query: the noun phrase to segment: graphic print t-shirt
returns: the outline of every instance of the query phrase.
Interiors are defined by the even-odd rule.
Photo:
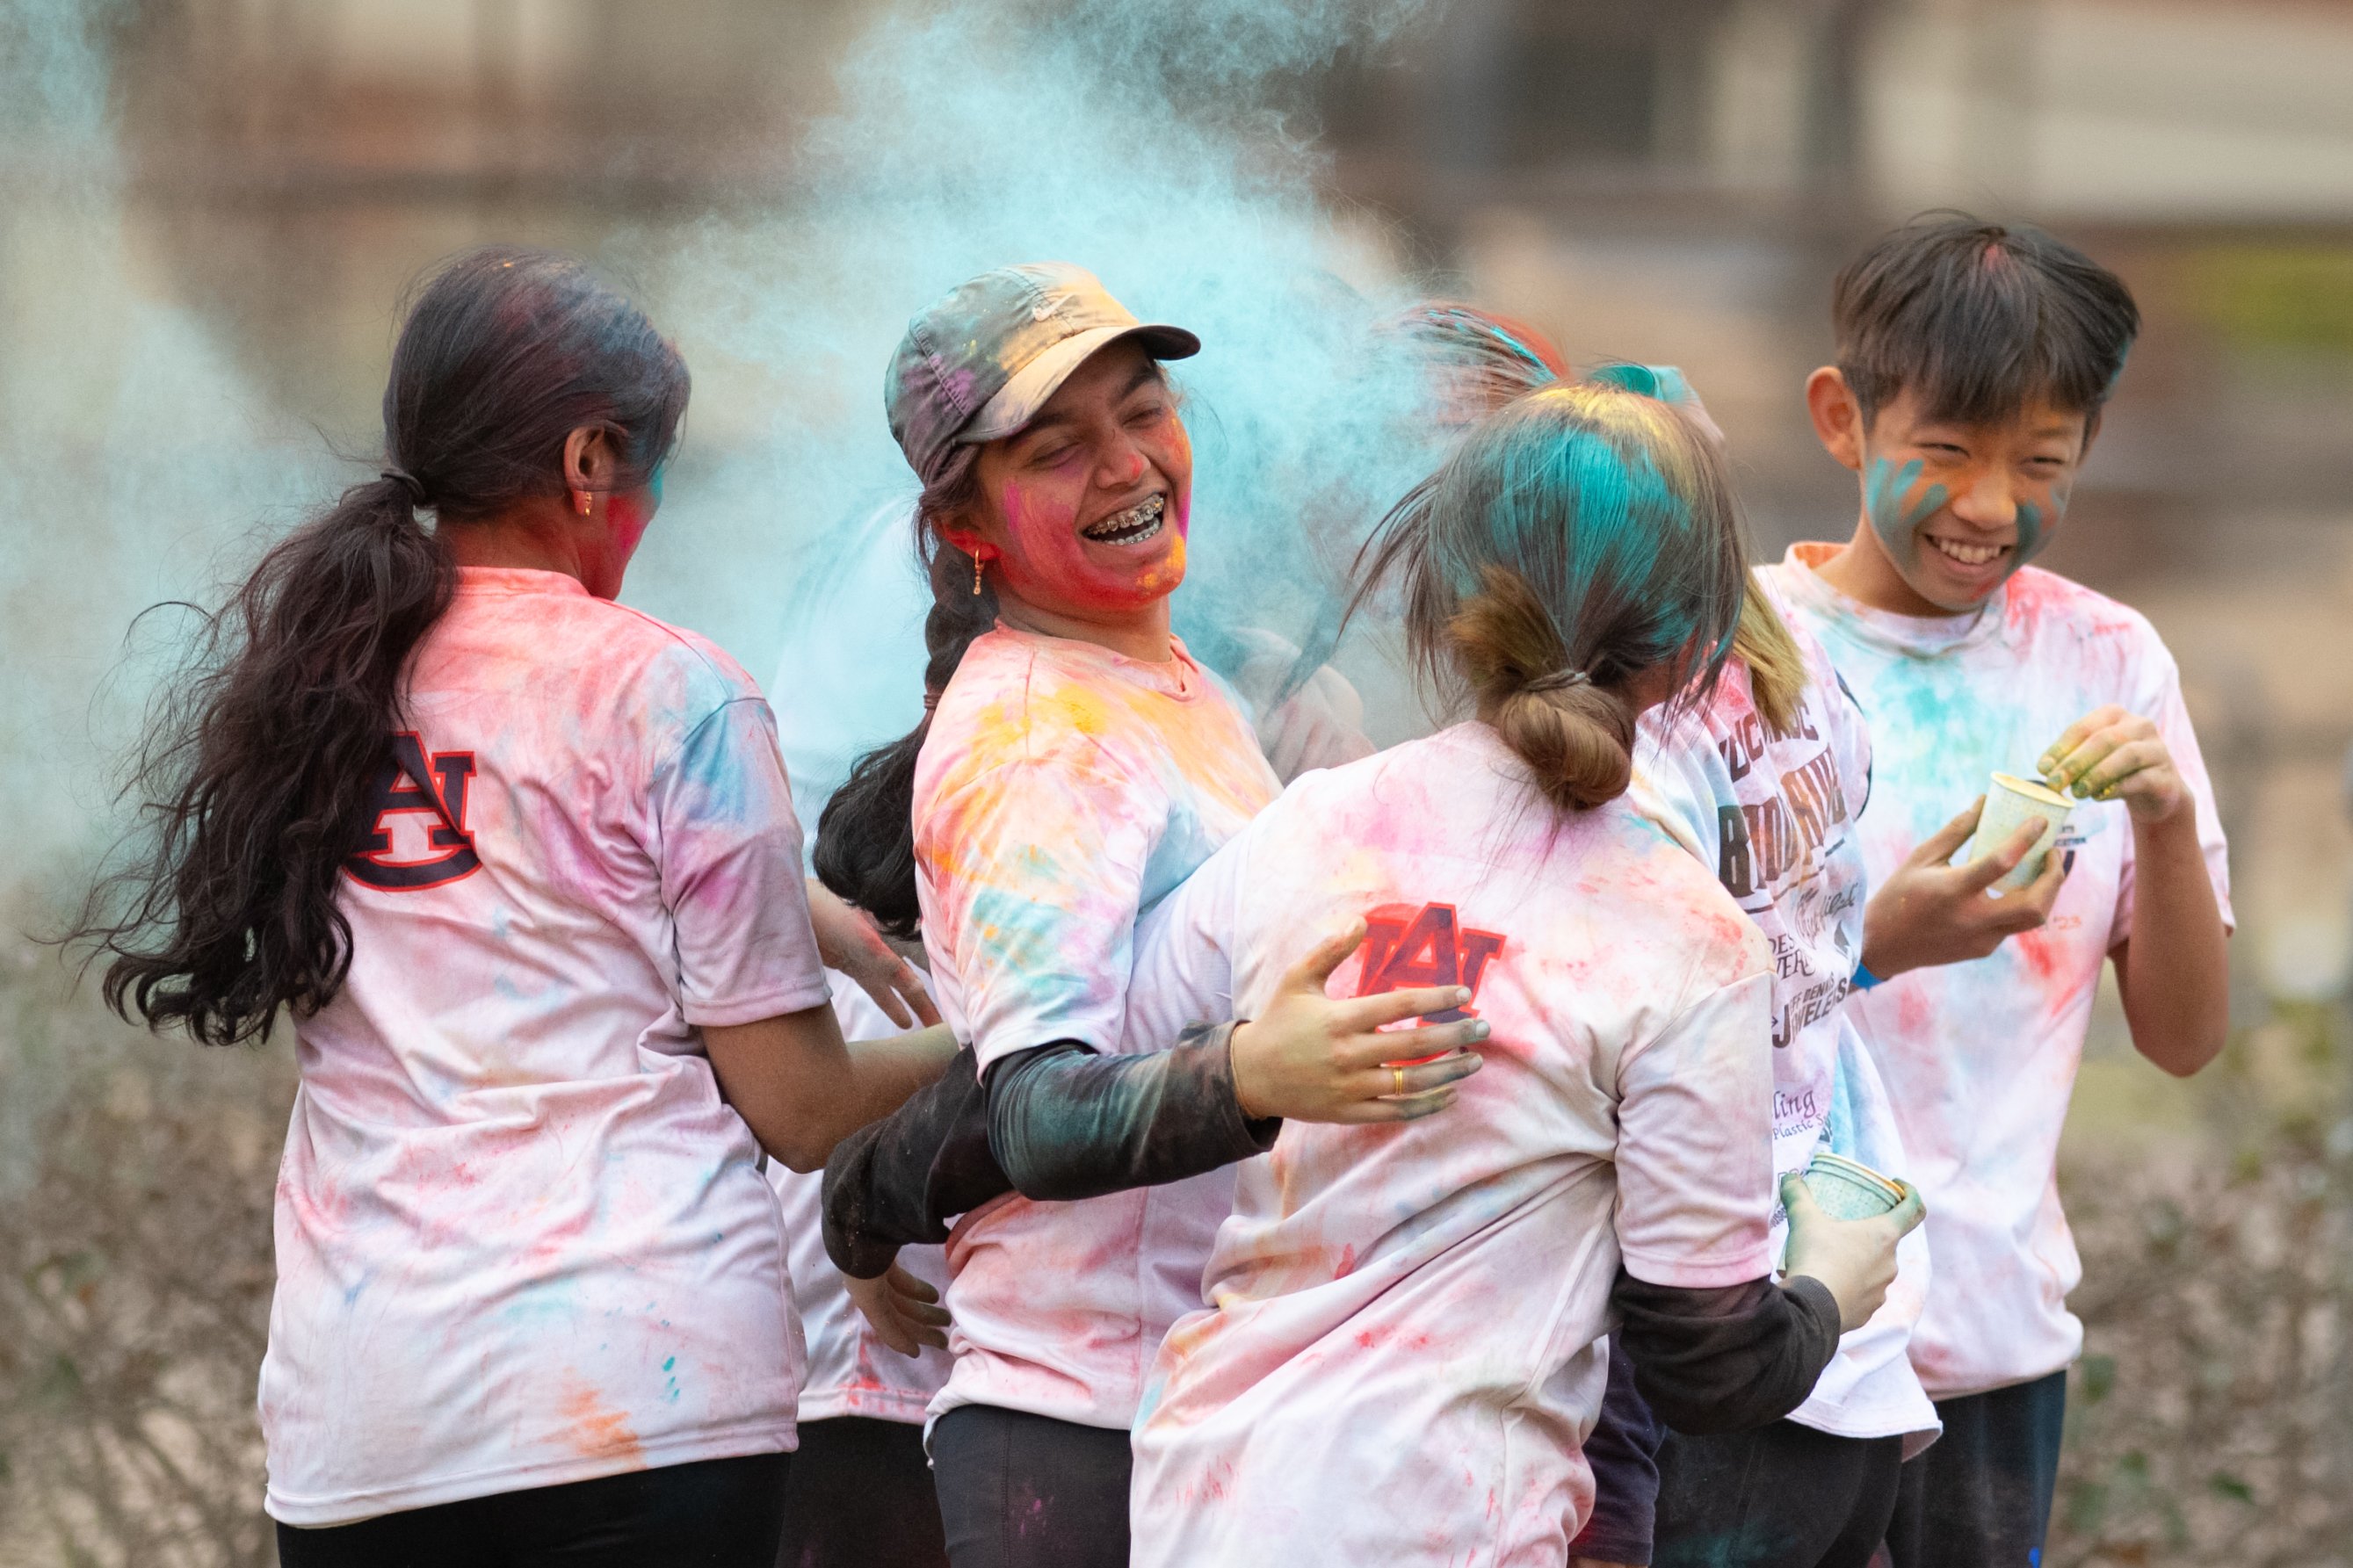
[[[1883,1084],[1843,1008],[1862,945],[1867,884],[1856,820],[1871,794],[1869,731],[1819,642],[1799,626],[1790,626],[1807,671],[1794,734],[1775,735],[1757,711],[1748,670],[1734,661],[1704,707],[1669,725],[1656,708],[1641,719],[1631,800],[1709,867],[1771,943],[1774,963],[1772,1040],[1775,1173],[1802,1169],[1821,1146],[1893,1175],[1905,1175],[1907,1163]],[[1926,1237],[1917,1229],[1898,1245],[1899,1272],[1884,1303],[1867,1325],[1846,1335],[1810,1397],[1789,1419],[1842,1436],[1871,1437],[1935,1431],[1937,1418],[1906,1358],[1910,1330],[1925,1304],[1930,1266]],[[1776,1249],[1786,1236],[1786,1216],[1776,1205]]]
[[[788,1239],[792,1297],[806,1345],[806,1367],[797,1410],[799,1424],[849,1415],[917,1425],[923,1420],[927,1405],[944,1383],[951,1364],[946,1352],[924,1346],[913,1359],[884,1345],[849,1298],[839,1273],[827,1256],[822,1240],[821,1172],[797,1173],[773,1160],[766,1171],[778,1199]],[[849,976],[826,972],[845,1041],[887,1038],[902,1031]],[[897,1264],[937,1289],[944,1286],[947,1278],[941,1247],[912,1245],[899,1251]]]
[[[2082,1326],[2064,1304],[2082,1270],[2055,1187],[2056,1151],[2105,956],[2131,933],[2134,837],[2125,804],[2078,801],[2058,847],[2073,862],[2046,925],[2007,941],[1989,958],[1907,973],[1852,999],[1848,1006],[1883,1075],[1928,1215],[1925,1226],[1934,1268],[1926,1306],[1912,1335],[1912,1361],[1932,1398],[1956,1397],[2041,1377],[2071,1363],[2082,1347]],[[2031,777],[2042,752],[2075,720],[2109,702],[2155,721],[2191,795],[2208,869],[2227,923],[2230,919],[2225,844],[2172,658],[2145,617],[2049,572],[2024,567],[1973,615],[1915,618],[1872,609],[1839,593],[1815,573],[1837,546],[1800,543],[1764,574],[1783,605],[1823,643],[1871,724],[1874,784],[1860,823],[1866,866],[1874,880],[1889,876],[1915,847],[1986,789],[1992,771]]]
[[[1008,1054],[1068,1038],[1103,1051],[1165,1048],[1177,1035],[1133,1041],[1126,1026],[1134,923],[1277,795],[1279,785],[1230,693],[1177,645],[1171,661],[1139,661],[1087,643],[999,627],[972,644],[940,701],[917,765],[913,810],[920,903],[934,993],[945,1021],[975,1046],[983,1071]],[[964,1218],[947,1242],[955,1369],[932,1414],[975,1402],[1106,1428],[1129,1426],[1151,1356],[1168,1321],[1199,1303],[1200,1266],[1231,1195],[1229,1171],[1079,1202],[1039,1205],[1008,1195]]]
[[[1206,1276],[1211,1309],[1185,1318],[1167,1335],[1135,1434],[1131,1536],[1137,1565],[1260,1563],[1557,1564],[1591,1503],[1592,1479],[1579,1446],[1597,1415],[1607,1368],[1598,1345],[1618,1264],[1659,1285],[1712,1289],[1757,1279],[1769,1271],[1769,945],[1702,864],[1623,800],[1558,820],[1493,731],[1472,722],[1297,783],[1146,921],[1131,998],[1131,1028],[1155,1037],[1195,1017],[1250,1016],[1316,938],[1366,918],[1368,942],[1333,976],[1337,996],[1452,981],[1473,988],[1471,1010],[1492,1025],[1483,1067],[1448,1110],[1424,1121],[1371,1128],[1287,1122],[1271,1155],[1244,1163]]]
[[[751,1132],[721,1099],[697,1029],[798,1011],[828,998],[807,915],[797,827],[767,708],[748,676],[711,645],[542,572],[471,568],[411,663],[401,765],[378,781],[375,835],[347,867],[339,902],[353,929],[350,978],[333,1003],[297,1026],[301,1077],[280,1177],[275,1223],[279,1278],[259,1391],[272,1517],[306,1527],[658,1466],[792,1448],[799,1352],[779,1218]]]

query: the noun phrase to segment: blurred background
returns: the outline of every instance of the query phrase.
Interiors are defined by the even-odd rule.
[[[2063,1179],[2086,1265],[2087,1353],[2077,1371],[2051,1563],[2299,1564],[2353,1562],[2353,1113],[2344,1003],[2353,947],[2353,5],[2342,0],[1011,0],[898,6],[872,0],[0,0],[0,1563],[265,1563],[251,1394],[267,1321],[270,1180],[292,1079],[288,1042],[207,1054],[112,1023],[48,946],[121,819],[119,758],[188,623],[156,603],[209,601],[307,507],[375,466],[375,411],[403,287],[439,257],[487,239],[540,242],[592,256],[636,282],[695,366],[690,437],[627,597],[714,637],[764,678],[791,640],[807,582],[841,566],[828,516],[793,507],[797,428],[856,427],[880,444],[879,357],[776,330],[764,294],[828,275],[795,248],[892,233],[905,170],[974,140],[944,102],[991,69],[1008,92],[1085,103],[986,150],[1010,190],[1210,158],[1220,200],[1374,303],[1436,290],[1489,304],[1549,331],[1578,363],[1620,356],[1684,366],[1726,431],[1760,546],[1850,532],[1856,499],[1803,424],[1801,378],[1826,357],[1829,279],[1877,228],[1937,205],[2047,224],[2126,277],[2147,323],[2048,565],[2139,606],[2177,652],[2232,844],[2236,1039],[2222,1063],[2181,1084],[2140,1061],[2104,1005],[2071,1119]],[[937,285],[857,310],[903,320]],[[1210,405],[1247,433],[1248,389]],[[1005,35],[1003,55],[940,47]]]

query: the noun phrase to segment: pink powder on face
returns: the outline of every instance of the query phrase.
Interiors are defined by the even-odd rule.
[[[1025,484],[1018,475],[1000,486],[997,500],[1007,537],[1007,550],[996,565],[1003,582],[1017,596],[1045,609],[1139,610],[1166,596],[1184,579],[1187,540],[1182,527],[1165,528],[1159,539],[1139,546],[1104,546],[1082,538],[1079,500],[1058,493],[1058,487]],[[1187,503],[1182,488],[1171,491],[1171,510],[1182,517]]]
[[[1031,435],[1018,435],[986,450],[983,459],[990,488],[1003,535],[996,571],[1011,595],[1043,610],[1099,616],[1154,606],[1182,581],[1185,570],[1192,458],[1188,435],[1171,404],[1136,401],[1166,397],[1156,383],[1119,383],[1096,374],[1092,363],[1050,402]],[[1086,539],[1081,531],[1155,494],[1165,498],[1162,528],[1153,537],[1125,544]],[[1105,358],[1106,372],[1122,368]]]

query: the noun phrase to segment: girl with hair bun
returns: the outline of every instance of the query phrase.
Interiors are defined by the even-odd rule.
[[[1868,880],[1856,825],[1871,791],[1869,726],[1820,642],[1779,609],[1764,573],[1750,573],[1731,658],[1707,696],[1677,713],[1653,709],[1639,721],[1633,800],[1707,867],[1776,947],[1772,1018],[1775,1170],[1803,1170],[1819,1148],[1894,1173],[1909,1163],[1882,1077],[1842,1004],[1852,992],[1878,983],[1864,957],[1895,972],[1884,954],[1950,947],[1955,932],[1922,884],[1943,868],[1901,866],[1863,900]],[[1921,1231],[1903,1241],[1897,1278],[1870,1324],[1847,1336],[1806,1402],[1784,1420],[1753,1431],[1698,1436],[1668,1433],[1641,1398],[1633,1366],[1615,1345],[1603,1412],[1585,1447],[1595,1472],[1595,1505],[1572,1549],[1580,1563],[1623,1564],[1773,1563],[1787,1568],[1860,1568],[1885,1531],[1902,1454],[1933,1434],[1936,1418],[1905,1353],[1928,1283],[1927,1236]],[[1429,305],[1400,321],[1440,370],[1466,422],[1561,375],[1559,353],[1530,328],[1467,306]],[[1613,365],[1596,374],[1699,411],[1688,382],[1671,367]],[[1998,865],[2014,865],[2022,847],[2006,850]]]
[[[188,677],[150,735],[141,778],[153,832],[144,853],[97,892],[81,934],[109,952],[109,1002],[212,1045],[260,1039],[289,1021],[301,1073],[276,1192],[276,1287],[259,1396],[279,1558],[290,1568],[423,1563],[773,1565],[801,1372],[778,1210],[759,1169],[763,1151],[803,1171],[946,1066],[955,1042],[939,1028],[845,1048],[820,965],[868,956],[813,930],[797,825],[766,702],[717,647],[612,602],[654,513],[690,389],[686,365],[635,304],[568,258],[499,247],[449,262],[417,294],[396,342],[384,399],[385,468],[277,544],[207,626]]]
[[[1799,1206],[1783,1281],[1773,1279],[1769,944],[1704,865],[1626,798],[1643,713],[1686,714],[1715,689],[1741,617],[1747,566],[1715,445],[1683,412],[1649,395],[1591,383],[1536,390],[1483,424],[1392,513],[1365,559],[1357,603],[1393,584],[1412,653],[1464,716],[1441,732],[1295,784],[1163,903],[1137,960],[1129,1028],[1151,1034],[1179,1019],[1250,1015],[1272,994],[1293,933],[1362,919],[1368,939],[1332,977],[1338,994],[1371,997],[1410,984],[1457,983],[1491,1033],[1448,1118],[1396,1127],[1285,1126],[1268,1158],[1244,1166],[1205,1277],[1209,1308],[1177,1321],[1164,1343],[1135,1431],[1132,1523],[1136,1564],[1456,1563],[1468,1541],[1495,1563],[1560,1563],[1593,1495],[1580,1444],[1600,1405],[1611,1312],[1654,1406],[1684,1430],[1745,1428],[1778,1418],[1806,1396],[1845,1329],[1869,1318],[1892,1276],[1894,1241],[1919,1220],[1917,1201],[1876,1219],[1837,1223]]]

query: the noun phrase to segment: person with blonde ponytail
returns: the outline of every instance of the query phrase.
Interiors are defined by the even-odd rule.
[[[1447,1119],[1388,1128],[1287,1124],[1268,1158],[1244,1166],[1204,1279],[1210,1307],[1179,1321],[1164,1342],[1134,1432],[1131,1523],[1137,1565],[1421,1563],[1560,1563],[1593,1495],[1580,1446],[1600,1404],[1611,1314],[1653,1404],[1683,1430],[1729,1430],[1774,1421],[1805,1399],[1845,1330],[1875,1310],[1917,1202],[1870,1221],[1833,1222],[1795,1196],[1786,1276],[1773,1278],[1769,942],[1703,864],[1627,797],[1644,713],[1673,721],[1706,700],[1731,654],[1747,566],[1716,447],[1691,417],[1660,399],[1591,382],[1535,390],[1484,422],[1390,516],[1364,559],[1356,605],[1394,587],[1416,659],[1461,716],[1450,729],[1295,784],[1165,900],[1141,938],[1128,1027],[1149,1035],[1185,1018],[1247,1016],[1274,994],[1294,932],[1362,919],[1368,937],[1332,977],[1341,995],[1453,982],[1491,1032]],[[1398,1032],[1397,1070],[1425,1053],[1414,1032]]]

